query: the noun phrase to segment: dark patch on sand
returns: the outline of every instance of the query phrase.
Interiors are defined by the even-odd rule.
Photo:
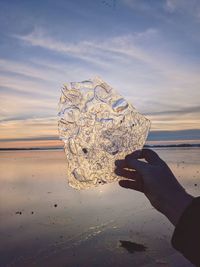
[[[16,211],[16,214],[22,215],[22,212],[20,211]]]
[[[128,241],[120,240],[120,246],[126,249],[129,253],[140,252],[146,251],[147,247],[141,244],[136,243],[131,241]]]

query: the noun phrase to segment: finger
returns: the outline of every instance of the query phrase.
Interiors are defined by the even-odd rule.
[[[136,190],[136,191],[143,192],[143,188],[142,184],[137,181],[124,180],[120,180],[119,183],[120,186],[124,188]]]
[[[116,166],[122,168],[126,168],[127,166],[127,164],[125,160],[124,159],[122,160],[116,160],[115,163]]]
[[[128,168],[135,169],[139,174],[144,175],[149,168],[149,164],[145,162],[137,160],[138,159],[133,159],[129,157],[126,157],[125,162],[126,160]]]
[[[142,150],[136,150],[134,151],[130,154],[129,154],[125,157],[129,156],[135,159],[137,159],[141,158]]]
[[[139,175],[140,174],[135,171],[125,170],[127,169],[116,168],[114,172],[119,176],[123,176],[122,177],[134,180],[140,179],[142,177]]]
[[[143,168],[148,166],[148,164],[144,162],[133,159],[131,157],[127,156],[126,156],[125,160],[116,160],[115,163],[116,167],[121,168],[127,168],[134,169],[141,173],[143,173],[142,170]]]
[[[156,152],[150,149],[142,149],[142,151],[141,155],[145,160],[151,164],[156,164],[160,162],[161,161],[162,161]]]
[[[128,155],[127,155],[125,159],[127,158],[138,159],[145,159],[148,163],[153,164],[158,164],[162,162],[163,162],[160,158],[157,153],[152,150],[148,149],[144,149],[140,150],[137,150],[132,153]]]

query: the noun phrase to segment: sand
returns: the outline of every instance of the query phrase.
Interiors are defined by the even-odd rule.
[[[1,266],[22,266],[61,267],[114,266],[118,267],[125,266],[193,266],[171,247],[170,241],[174,228],[164,216],[153,209],[143,194],[133,191],[120,188],[117,183],[101,186],[95,189],[83,191],[77,191],[67,185],[65,170],[65,155],[63,151],[55,151],[18,151],[0,152],[0,168],[1,172],[0,179],[0,231],[1,241],[0,252]],[[200,148],[161,148],[156,150],[162,158],[166,160],[184,187],[192,194],[196,196],[200,195],[200,169],[199,165],[200,153]]]

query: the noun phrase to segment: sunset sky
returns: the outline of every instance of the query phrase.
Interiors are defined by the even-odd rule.
[[[5,1],[0,0],[0,138],[2,142],[19,139],[57,139],[57,106],[59,99],[61,86],[64,82],[85,80],[96,75],[101,77],[128,99],[139,111],[147,116],[152,122],[152,132],[154,132],[154,139],[170,138],[179,139],[200,139],[200,16],[200,0],[145,0],[104,0],[81,0]]]

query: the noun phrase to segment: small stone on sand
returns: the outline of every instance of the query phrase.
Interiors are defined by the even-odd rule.
[[[16,211],[16,215],[17,214],[21,215],[23,213],[20,211]]]

